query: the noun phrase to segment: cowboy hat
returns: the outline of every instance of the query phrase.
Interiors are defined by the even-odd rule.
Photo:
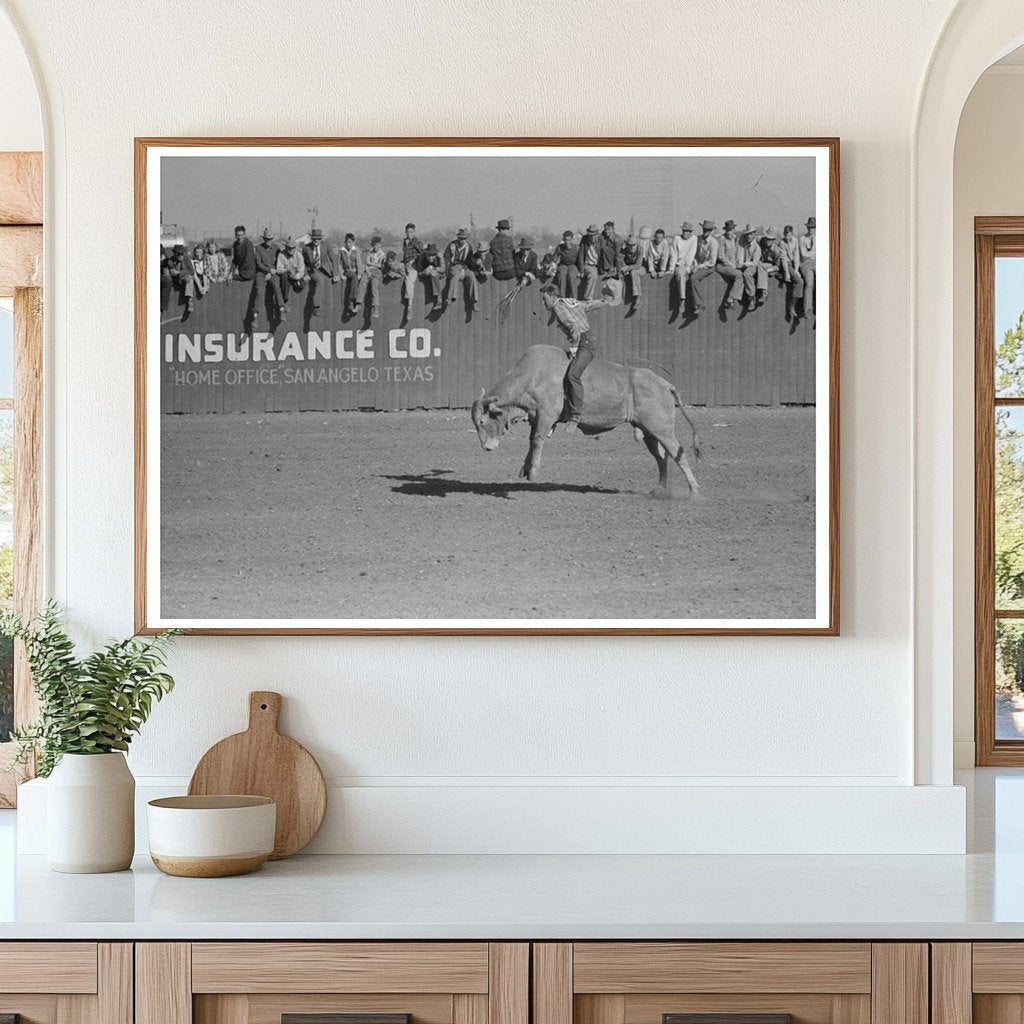
[[[725,223],[723,227],[723,231],[728,231],[732,230],[736,228],[736,224],[734,220],[728,219]]]
[[[429,255],[435,255],[438,251],[437,247],[435,243],[429,243],[426,247],[425,252]]]
[[[599,233],[601,229],[597,223],[591,223],[587,229],[587,233],[592,234]]]
[[[816,217],[812,216],[808,218],[806,225],[807,228],[816,228]]]
[[[705,219],[701,224],[702,230],[713,230],[717,227],[714,221]]]
[[[294,242],[293,237],[289,235],[284,239],[283,244],[284,249],[293,249],[296,247],[296,243]]]
[[[531,236],[523,236],[520,241],[520,248],[529,249],[533,248],[534,242]]]
[[[509,219],[502,219],[497,222],[497,230],[510,230],[511,227]]]
[[[273,239],[274,237],[273,232],[266,226],[261,233],[261,238],[266,239]]]
[[[687,231],[694,232],[694,225],[687,221],[682,223],[681,228],[683,232]]]
[[[313,228],[310,233],[310,239],[319,239],[323,238],[323,234],[322,230],[318,228]]]
[[[457,232],[457,239],[465,239],[469,237],[468,229],[464,228],[459,228]]]

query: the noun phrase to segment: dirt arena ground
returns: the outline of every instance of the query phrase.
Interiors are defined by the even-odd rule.
[[[466,411],[163,416],[162,421],[162,614],[169,617],[345,618],[350,617],[584,618],[811,617],[814,610],[814,409],[693,409],[705,452],[696,470],[704,496],[691,502],[682,474],[672,465],[670,480],[679,500],[653,500],[648,496],[658,476],[653,458],[625,426],[597,439],[566,440],[560,426],[546,446],[541,481],[532,485],[517,478],[527,447],[528,425],[516,425],[495,453],[482,452]],[[681,420],[678,435],[690,442]]]

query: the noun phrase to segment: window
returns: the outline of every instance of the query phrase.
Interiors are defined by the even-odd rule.
[[[12,607],[24,617],[32,617],[40,608],[42,592],[42,479],[41,468],[42,360],[42,156],[38,152],[0,152],[0,606]],[[38,712],[22,647],[0,640],[0,765],[7,766],[15,751],[9,741],[11,727],[33,720]],[[18,780],[32,773],[30,768],[19,772],[0,772],[0,807],[14,805]]]
[[[1024,765],[1024,218],[976,218],[976,412],[975,433],[976,561],[975,621],[976,663],[976,762],[980,765]]]

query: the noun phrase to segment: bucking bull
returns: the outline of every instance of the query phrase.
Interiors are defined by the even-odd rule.
[[[695,460],[700,454],[697,430],[682,405],[676,387],[650,369],[629,367],[595,357],[582,374],[585,399],[580,431],[589,435],[604,433],[626,423],[633,426],[636,439],[644,442],[658,464],[660,489],[667,494],[669,457],[678,464],[695,496],[700,490],[683,446],[676,437],[675,423],[677,407],[690,427]],[[519,476],[537,481],[544,444],[562,413],[564,404],[563,382],[568,358],[563,348],[539,344],[530,347],[506,376],[482,394],[472,405],[471,416],[484,451],[494,451],[512,424],[527,419],[531,428],[529,451]]]

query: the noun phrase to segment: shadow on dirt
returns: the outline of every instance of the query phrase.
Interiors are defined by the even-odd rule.
[[[423,497],[445,498],[453,495],[470,494],[485,497],[508,499],[519,493],[530,494],[545,493],[605,494],[610,495],[633,493],[618,489],[578,484],[540,483],[530,483],[526,481],[502,482],[468,481],[450,478],[448,470],[431,470],[421,474],[412,475],[384,476],[380,478],[398,482],[391,490],[395,493]]]

